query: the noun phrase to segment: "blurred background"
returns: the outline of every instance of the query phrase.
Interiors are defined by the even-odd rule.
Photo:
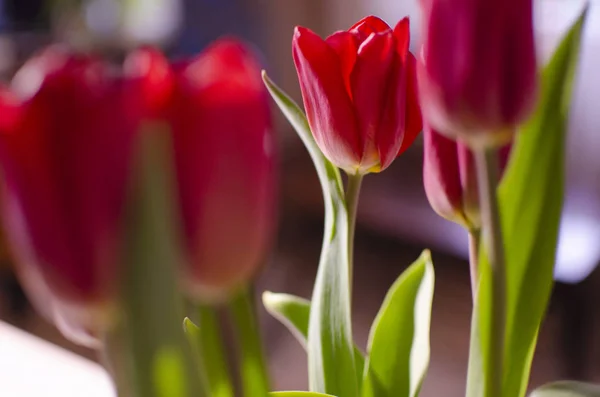
[[[373,13],[393,25],[406,14],[411,16],[413,51],[419,44],[419,12],[416,0],[0,0],[0,78],[7,82],[26,58],[46,44],[65,40],[80,46],[92,45],[115,57],[136,46],[149,43],[160,46],[172,57],[188,56],[202,50],[206,44],[222,35],[236,34],[254,44],[272,78],[299,101],[300,95],[291,56],[291,38],[294,25],[304,25],[324,36],[336,30],[345,29],[364,16]],[[383,173],[366,177],[359,209],[355,267],[354,308],[355,335],[360,345],[365,345],[370,325],[387,289],[404,268],[415,259],[423,248],[431,248],[437,273],[432,325],[432,362],[423,390],[423,396],[459,396],[464,394],[471,310],[467,256],[467,237],[463,229],[438,217],[428,206],[422,186],[422,146],[418,142]],[[595,303],[600,301],[600,275],[595,269],[600,260],[600,113],[596,110],[600,95],[600,0],[589,0],[591,7],[585,30],[571,116],[568,147],[567,192],[556,271],[557,283],[547,318],[543,326],[534,363],[531,386],[562,378],[600,381],[600,312]],[[281,188],[281,222],[274,254],[259,280],[257,291],[270,290],[309,297],[316,270],[322,235],[322,208],[320,188],[309,158],[291,128],[274,108],[282,153]],[[94,360],[93,353],[69,343],[34,313],[14,278],[10,254],[5,248],[0,254],[0,319]],[[307,384],[305,353],[288,331],[261,310],[261,317],[274,386],[278,389],[305,389]],[[540,61],[548,58],[565,30],[580,12],[583,2],[572,0],[538,0],[536,4],[536,32]]]

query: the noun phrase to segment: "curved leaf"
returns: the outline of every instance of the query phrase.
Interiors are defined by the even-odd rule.
[[[561,381],[542,386],[531,393],[529,397],[600,397],[600,386],[581,382],[567,381]]]
[[[434,283],[434,272],[429,251],[426,250],[397,280],[390,289],[372,326],[368,348],[369,352],[363,382],[362,397],[417,397],[428,367],[430,354],[429,336]]]
[[[310,301],[290,294],[280,293],[274,293],[269,291],[265,291],[262,296],[263,304],[267,311],[287,328],[306,349],[307,345],[308,331],[310,311]]]
[[[307,342],[309,324],[310,306],[310,301],[290,294],[280,293],[276,293],[265,291],[263,294],[263,303],[266,309],[271,315],[282,323],[292,333],[306,350]],[[359,391],[361,388],[364,366],[364,355],[356,345],[354,349],[355,364]]]
[[[283,391],[281,392],[274,392],[270,393],[270,396],[275,397],[336,397],[331,395],[313,392],[299,391]]]
[[[311,301],[312,305],[309,318],[308,341],[307,345],[309,382],[311,390],[346,397],[358,397],[358,387],[351,324],[350,299],[350,284],[348,254],[348,218],[342,182],[339,170],[327,160],[318,147],[311,133],[305,116],[296,103],[269,79],[263,71],[263,79],[267,88],[275,101],[293,126],[305,145],[312,159],[322,187],[325,207],[325,218],[324,237],[319,267]]]

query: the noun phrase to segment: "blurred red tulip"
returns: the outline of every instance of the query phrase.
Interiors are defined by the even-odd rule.
[[[267,94],[260,76],[261,67],[255,57],[243,44],[232,39],[223,39],[217,41],[194,59],[176,64],[169,70],[166,60],[156,51],[144,49],[131,56],[129,64],[133,69],[151,66],[150,75],[161,75],[163,79],[156,79],[147,92],[147,103],[162,103],[162,109],[152,117],[166,120],[172,129],[179,196],[184,230],[189,273],[185,280],[187,288],[198,299],[220,299],[239,287],[247,283],[265,261],[275,224],[276,204],[275,144],[271,123]]]
[[[149,49],[139,51],[128,60],[124,78],[109,72],[105,63],[53,47],[29,61],[15,78],[14,90],[0,90],[0,161],[6,178],[1,200],[8,234],[18,260],[21,279],[35,306],[73,341],[92,346],[95,337],[111,326],[119,288],[122,249],[127,242],[122,241],[124,212],[137,132],[152,133],[152,129],[142,129],[142,123],[159,122],[171,128],[184,240],[189,265],[185,279],[194,293],[204,298],[224,295],[247,282],[264,261],[274,226],[275,210],[275,151],[266,92],[261,81],[259,64],[243,45],[232,40],[218,41],[194,60],[171,66],[159,52]]]
[[[516,126],[528,116],[534,102],[537,84],[532,8],[532,0],[420,0],[424,18],[424,38],[422,58],[419,69],[419,87],[424,115],[429,123],[440,132],[452,137],[460,137],[473,146],[501,145],[509,142]]]
[[[396,157],[409,147],[422,128],[421,116],[416,89],[416,64],[414,56],[409,52],[410,35],[408,17],[399,22],[393,30],[381,19],[371,16],[363,19],[346,31],[337,32],[324,40],[308,29],[301,27],[296,28],[293,40],[293,54],[308,120],[315,139],[326,157],[334,164],[351,174],[381,171],[388,167]]]
[[[18,270],[33,301],[56,323],[69,324],[69,329],[97,329],[104,326],[110,311],[119,261],[119,238],[131,147],[139,119],[128,102],[125,85],[110,77],[102,63],[88,57],[75,55],[58,48],[50,48],[27,63],[15,77],[13,91],[3,93],[0,126],[0,157],[5,179],[2,202],[8,235],[20,266]]]
[[[459,224],[470,230],[476,230],[481,227],[478,186],[474,156],[472,152],[464,143],[452,140],[440,134],[425,124],[423,133],[424,139],[424,161],[423,176],[426,195],[432,208],[441,216]],[[500,166],[503,171],[508,161],[511,145],[507,145],[499,151]]]

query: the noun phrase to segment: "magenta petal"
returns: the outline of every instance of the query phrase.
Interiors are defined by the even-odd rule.
[[[462,210],[462,192],[457,151],[456,142],[449,139],[426,127],[423,132],[424,142],[424,162],[423,175],[425,192],[429,202],[433,209],[441,216],[447,219],[457,221],[463,221]]]

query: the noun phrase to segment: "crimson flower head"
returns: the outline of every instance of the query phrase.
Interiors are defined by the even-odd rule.
[[[362,174],[381,171],[387,168],[397,156],[408,148],[422,129],[422,123],[416,88],[416,64],[414,56],[409,52],[410,35],[408,18],[403,19],[393,29],[378,17],[370,16],[358,22],[347,31],[336,32],[324,40],[307,28],[297,27],[293,39],[293,55],[309,124],[314,137],[325,156],[334,164],[350,174]]]
[[[424,165],[423,172],[424,186],[427,198],[432,207],[440,216],[457,223],[470,230],[478,230],[481,226],[477,176],[473,152],[463,142],[452,140],[433,130],[426,122],[423,130],[424,144]],[[499,152],[500,167],[502,172],[507,164],[511,148],[510,144],[501,148]]]
[[[420,0],[423,16],[424,38],[421,62],[419,68],[419,86],[425,119],[438,131],[450,137],[459,137],[472,146],[500,146],[509,142],[517,125],[528,117],[534,103],[537,85],[536,60],[533,25],[532,0]]]
[[[19,274],[31,299],[39,309],[73,340],[87,344],[91,341],[87,331],[100,329],[108,324],[116,286],[115,278],[120,264],[121,220],[124,208],[132,145],[138,126],[139,114],[125,83],[113,77],[104,63],[85,55],[77,55],[57,47],[51,47],[32,59],[17,73],[11,90],[5,90],[0,99],[2,110],[0,121],[0,162],[2,166],[5,186],[1,201],[7,233],[17,260]]]
[[[157,51],[146,48],[131,55],[128,64],[133,69],[145,69],[152,79],[144,79],[145,102],[149,104],[150,117],[170,125],[174,147],[174,156],[186,255],[185,282],[188,291],[196,298],[203,300],[220,300],[247,283],[265,261],[275,226],[276,204],[276,147],[269,107],[269,98],[261,78],[261,65],[246,45],[236,39],[227,38],[216,41],[196,57],[172,65]]]

